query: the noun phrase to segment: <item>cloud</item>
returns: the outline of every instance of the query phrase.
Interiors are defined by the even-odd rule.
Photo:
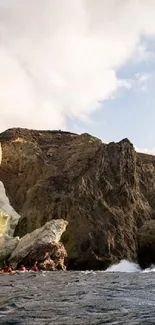
[[[142,62],[147,63],[148,61],[150,62],[154,62],[155,58],[155,52],[154,48],[150,48],[149,42],[149,38],[148,41],[141,39],[140,38],[139,42],[136,47],[135,50],[132,55],[131,60],[140,63]]]
[[[107,0],[33,0],[29,1],[21,0],[0,0],[0,126],[0,130],[10,127],[17,126],[37,128],[66,128],[66,117],[84,119],[89,118],[90,114],[100,107],[100,102],[113,96],[119,87],[131,88],[128,82],[121,80],[117,80],[116,72],[119,67],[127,62],[141,45],[140,40],[141,35],[155,36],[154,12],[155,0]]]
[[[134,88],[141,91],[146,91],[148,88],[149,84],[153,82],[154,78],[154,72],[152,73],[137,73],[135,74],[135,78],[133,84],[134,84]]]
[[[155,147],[151,148],[152,149],[146,148],[140,148],[136,146],[134,146],[136,151],[142,153],[148,154],[155,155]]]

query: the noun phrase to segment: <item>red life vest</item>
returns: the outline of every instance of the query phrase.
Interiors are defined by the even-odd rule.
[[[32,268],[32,271],[37,272],[38,270],[38,268],[35,264]]]
[[[20,271],[26,271],[26,269],[24,265],[22,265],[17,269]]]
[[[4,272],[12,272],[12,268],[10,266],[6,266],[4,269]]]

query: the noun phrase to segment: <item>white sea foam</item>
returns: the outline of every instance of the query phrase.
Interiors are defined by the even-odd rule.
[[[138,264],[131,262],[127,260],[122,260],[117,264],[115,264],[109,267],[105,272],[125,272],[129,273],[134,272],[140,272],[141,270],[139,266],[138,265]]]
[[[155,272],[155,265],[152,265],[151,267],[144,270],[143,269],[143,273],[146,273]]]
[[[81,271],[81,274],[87,275],[88,274],[95,274],[97,273],[92,270],[87,270],[85,271]]]

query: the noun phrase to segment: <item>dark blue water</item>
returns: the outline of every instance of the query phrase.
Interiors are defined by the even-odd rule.
[[[90,272],[48,272],[41,274],[21,274],[0,276],[0,324],[7,325],[41,325],[62,325],[109,324],[113,325],[120,324],[137,325],[142,324],[146,325],[155,324],[155,273],[143,273],[139,272],[135,273],[118,273]]]

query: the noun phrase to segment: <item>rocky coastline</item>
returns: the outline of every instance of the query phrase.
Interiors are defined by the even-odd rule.
[[[154,263],[155,238],[153,233],[155,218],[155,156],[137,153],[129,140],[125,139],[117,143],[104,144],[98,139],[88,134],[77,135],[73,133],[59,131],[41,131],[16,128],[0,133],[1,153],[0,180],[5,188],[6,194],[12,207],[20,217],[14,224],[13,238],[8,235],[4,220],[2,229],[2,212],[0,219],[1,234],[0,239],[0,261],[8,260],[16,268],[21,262],[29,266],[37,260],[41,269],[53,270],[66,268],[70,270],[105,269],[111,265],[125,259],[139,263],[143,267],[147,267]],[[52,229],[57,229],[54,236]],[[44,237],[44,233],[52,234]],[[9,246],[14,247],[11,252]]]

